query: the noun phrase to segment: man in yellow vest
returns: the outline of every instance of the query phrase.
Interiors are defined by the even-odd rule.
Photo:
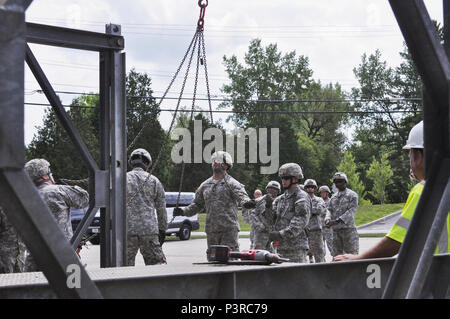
[[[367,251],[357,255],[347,254],[335,256],[332,261],[354,260],[376,258],[391,257],[397,254],[403,241],[424,187],[425,181],[424,155],[423,120],[411,129],[406,145],[402,148],[409,150],[411,172],[414,178],[420,182],[414,186],[410,192],[406,203],[398,220],[392,227],[388,234],[376,245]],[[447,223],[444,227],[437,247],[435,253],[450,253],[449,237],[450,231],[450,213],[447,218]]]

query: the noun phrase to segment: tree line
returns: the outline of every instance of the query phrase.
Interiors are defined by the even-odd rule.
[[[222,86],[221,91],[231,98],[220,104],[219,108],[231,109],[234,113],[226,120],[232,122],[236,128],[279,128],[279,153],[280,163],[295,162],[301,165],[306,179],[313,178],[320,185],[331,185],[331,178],[336,171],[343,171],[349,176],[349,187],[359,194],[361,203],[396,203],[405,201],[410,187],[408,154],[402,148],[412,127],[422,119],[422,103],[413,99],[421,96],[421,81],[405,45],[400,54],[402,61],[398,67],[390,67],[378,50],[370,54],[362,54],[361,63],[352,69],[360,85],[345,92],[339,83],[324,83],[314,80],[308,57],[294,52],[282,53],[274,43],[264,47],[259,39],[253,39],[250,44],[242,62],[235,56],[223,57],[224,67],[230,81]],[[153,172],[161,181],[167,191],[179,191],[182,165],[173,163],[170,153],[177,141],[166,137],[168,132],[161,127],[159,120],[160,111],[153,94],[150,75],[131,69],[126,78],[127,110],[127,146],[144,126],[144,131],[135,142],[134,146],[147,149],[155,160],[161,150],[161,158]],[[48,109],[45,115],[43,123],[27,148],[27,159],[40,157],[50,160],[55,177],[77,180],[88,177],[87,169],[52,110]],[[95,93],[74,98],[68,113],[95,160],[99,160],[99,97]],[[235,164],[230,174],[246,186],[250,195],[256,188],[263,189],[269,180],[279,180],[277,174],[260,175],[260,163]],[[211,166],[206,163],[194,163],[185,163],[181,191],[195,191],[202,181],[211,176]],[[218,122],[211,123],[207,117],[200,113],[193,118],[202,123],[203,130],[213,127],[221,129],[225,138],[231,134]],[[188,114],[182,113],[177,116],[175,127],[185,127],[191,132],[192,144],[194,136],[194,126]],[[351,138],[344,133],[350,128],[353,133]],[[210,142],[202,140],[202,148]],[[273,103],[282,99],[285,103]]]

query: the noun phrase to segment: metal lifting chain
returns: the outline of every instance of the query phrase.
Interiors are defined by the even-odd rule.
[[[199,0],[200,12],[200,16],[197,25],[197,29],[180,65],[177,70],[162,98],[158,104],[159,107],[176,78],[190,51],[190,56],[177,104],[169,129],[161,147],[157,157],[144,183],[149,179],[153,171],[157,165],[169,139],[183,95],[186,83],[195,50],[197,47],[197,55],[195,79],[193,96],[191,109],[190,122],[194,121],[193,120],[198,82],[199,66],[200,64],[204,65],[205,73],[205,77],[211,120],[211,124],[213,122],[212,110],[206,62],[206,54],[203,31],[205,11],[206,6],[208,5],[208,1],[206,0],[206,3],[202,3],[202,0]],[[184,175],[185,167],[185,162],[183,162],[176,204],[176,208],[178,209]],[[142,134],[148,122],[148,120],[128,148],[128,150],[134,145],[136,141]],[[128,199],[129,200],[133,199],[136,195],[136,193]],[[182,126],[185,126],[182,119],[180,119]],[[172,221],[173,221],[175,216],[173,216]],[[200,48],[201,45],[202,51]]]
[[[193,117],[197,87],[199,67],[199,63],[204,66],[207,92],[207,96],[209,107],[211,122],[213,124],[213,115],[212,110],[208,76],[206,60],[206,54],[204,36],[203,32],[204,28],[204,18],[208,1],[199,0],[198,4],[200,8],[200,15],[197,24],[197,29],[182,60],[157,106],[158,109],[168,93],[184,64],[189,53],[191,53],[187,67],[178,101],[170,126],[156,159],[145,182],[146,182],[157,165],[166,146],[174,125],[176,117],[180,104],[189,72],[195,48],[197,47],[197,59],[194,90],[190,120],[192,123]],[[128,152],[142,135],[145,129],[152,119],[148,119],[127,148]],[[79,180],[61,179],[63,181],[70,184],[77,184],[88,183],[89,178]],[[182,182],[184,174],[185,163],[183,163],[176,208],[178,204],[182,186]],[[130,198],[130,199],[134,198],[135,194]],[[202,50],[199,49],[201,44]]]

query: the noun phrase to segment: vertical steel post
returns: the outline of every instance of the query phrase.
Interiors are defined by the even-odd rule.
[[[113,264],[118,267],[127,265],[126,240],[127,225],[126,216],[126,179],[127,159],[126,136],[126,116],[125,71],[125,53],[115,52],[112,53],[114,64],[114,71],[111,88],[112,107],[111,112],[111,124],[113,128],[111,139],[111,166],[112,190],[114,195],[110,200],[111,207],[114,207],[114,214],[111,221],[112,231],[112,256]]]
[[[101,209],[102,234],[101,239],[101,267],[117,267],[126,265],[126,170],[127,166],[126,141],[126,126],[125,65],[125,53],[111,50],[105,50],[100,53],[100,86],[101,108],[101,134],[100,138],[101,152],[101,169],[110,170],[109,207]],[[120,25],[106,25],[106,33],[120,35]]]
[[[100,147],[100,169],[110,171],[111,148],[110,143],[110,115],[110,73],[111,67],[110,56],[107,50],[99,52],[100,66]],[[100,265],[102,268],[111,267],[111,233],[110,210],[111,178],[109,178],[108,185],[108,190],[106,196],[106,202],[109,204],[100,209]]]

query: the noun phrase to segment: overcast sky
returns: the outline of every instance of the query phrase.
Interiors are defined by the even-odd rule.
[[[264,46],[276,42],[280,51],[286,53],[292,51],[308,57],[313,71],[313,77],[323,83],[338,82],[347,90],[357,85],[352,69],[360,63],[362,53],[372,54],[378,48],[390,66],[397,66],[401,61],[398,53],[402,50],[403,38],[387,0],[364,1],[360,0],[295,0],[214,0],[210,0],[205,15],[205,37],[208,71],[212,96],[222,96],[220,89],[228,80],[223,65],[223,56],[230,57],[235,54],[241,63],[251,39],[261,38]],[[161,96],[168,85],[182,58],[195,31],[200,10],[196,0],[74,0],[70,1],[50,0],[34,0],[27,12],[27,21],[99,32],[104,32],[106,23],[120,24],[125,41],[126,63],[127,71],[132,68],[150,75],[155,96]],[[98,53],[37,45],[30,46],[56,91],[85,92],[98,92]],[[36,132],[35,126],[41,126],[45,106],[25,106],[25,144],[29,143]],[[25,102],[48,103],[43,95],[34,91],[40,88],[26,66],[25,83]],[[426,4],[431,17],[442,24],[442,0],[427,0]],[[163,127],[167,129],[170,123],[170,112],[163,112],[160,118]],[[76,95],[60,94],[64,104],[69,104]],[[203,96],[206,92],[203,76],[199,82],[199,95]],[[180,89],[181,80],[172,88],[170,96],[176,96]],[[164,101],[161,108],[174,108],[176,101]],[[189,97],[192,92],[188,83],[185,96]],[[201,107],[207,109],[206,101]]]

